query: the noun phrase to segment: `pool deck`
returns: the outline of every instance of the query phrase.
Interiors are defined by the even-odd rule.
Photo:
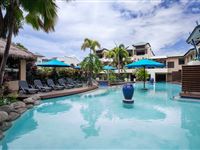
[[[200,92],[190,92],[186,93],[182,92],[180,93],[180,97],[185,98],[190,98],[199,99],[200,101]]]
[[[99,87],[97,86],[92,86],[90,87],[87,86],[79,88],[68,89],[60,90],[54,91],[56,90],[49,92],[42,92],[35,94],[38,96],[42,99],[54,98],[57,97],[67,96],[81,93],[97,89]],[[26,95],[21,95],[20,98],[22,99],[32,96],[34,96],[34,94],[28,94]]]

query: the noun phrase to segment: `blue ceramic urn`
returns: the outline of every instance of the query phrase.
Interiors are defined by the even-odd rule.
[[[154,83],[154,78],[150,78],[149,83],[152,84]]]
[[[134,88],[132,84],[126,84],[124,85],[122,91],[123,89],[123,93],[125,100],[132,100],[132,99],[134,92]]]

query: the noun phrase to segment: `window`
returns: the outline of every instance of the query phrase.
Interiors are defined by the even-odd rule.
[[[168,62],[167,64],[168,68],[174,68],[174,62]]]
[[[142,46],[136,46],[135,45],[136,49],[140,49],[145,48],[145,45],[140,45]]]
[[[179,65],[181,65],[185,63],[184,58],[179,58]]]
[[[136,51],[136,55],[145,55],[145,51],[144,50],[142,51]]]

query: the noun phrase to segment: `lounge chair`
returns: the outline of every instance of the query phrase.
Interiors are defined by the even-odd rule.
[[[20,90],[25,94],[33,94],[38,92],[39,90],[32,87],[33,86],[28,85],[28,83],[26,81],[22,80],[20,80],[19,83],[19,90]]]
[[[67,89],[70,89],[74,87],[73,85],[69,84],[62,78],[60,79],[58,79],[58,83],[62,86],[63,86]]]
[[[53,89],[51,87],[45,86],[42,84],[41,80],[34,80],[34,84],[36,88],[40,90],[41,92],[45,92],[50,91]]]
[[[76,87],[82,87],[84,85],[75,81],[70,78],[65,78],[67,79],[67,83],[68,83],[75,86]]]
[[[51,79],[47,79],[47,83],[49,87],[53,88],[55,90],[62,90],[66,87],[63,86],[55,85],[54,81]]]

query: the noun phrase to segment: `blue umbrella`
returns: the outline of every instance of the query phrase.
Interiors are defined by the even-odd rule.
[[[108,65],[107,65],[103,67],[103,70],[116,70],[116,68]]]
[[[107,65],[103,67],[103,70],[107,70],[107,75],[108,77],[107,78],[109,79],[109,70],[116,70],[116,68],[108,65]]]
[[[77,69],[81,69],[81,66],[76,66],[73,68]]]
[[[71,66],[67,64],[58,60],[55,59],[47,62],[46,62],[38,64],[37,65],[37,66],[44,67],[69,67]]]
[[[146,68],[159,67],[164,67],[165,65],[161,63],[151,60],[147,59],[143,59],[136,62],[133,62],[125,66],[130,69],[131,68],[144,68],[144,90],[145,88],[145,70]]]

